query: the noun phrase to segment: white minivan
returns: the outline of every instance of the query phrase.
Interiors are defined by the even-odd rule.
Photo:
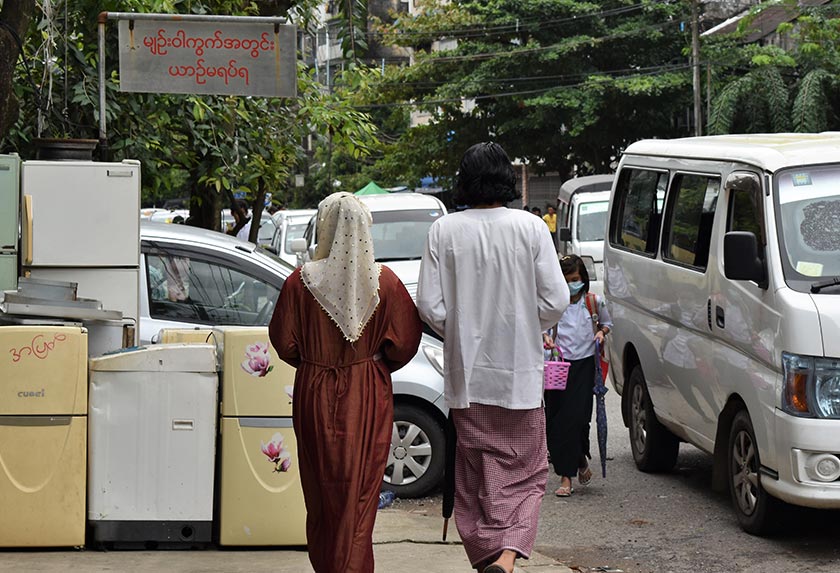
[[[608,206],[614,178],[614,174],[602,174],[577,177],[566,181],[561,185],[558,195],[558,252],[562,255],[574,254],[583,258],[588,257],[594,264],[589,268],[590,291],[599,294],[603,294],[603,258]]]
[[[615,388],[622,397],[622,411],[636,464],[642,471],[667,471],[675,465],[680,441],[687,441],[714,456],[713,486],[728,487],[739,522],[746,531],[759,534],[772,527],[780,501],[817,508],[840,508],[840,133],[720,136],[636,142],[628,147],[620,161],[610,207],[605,260],[605,289],[614,323],[609,346]]]

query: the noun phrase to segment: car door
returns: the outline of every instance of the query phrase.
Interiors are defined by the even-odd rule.
[[[174,245],[156,241],[154,245],[144,244],[142,248],[142,279],[140,341],[147,344],[164,328],[210,327],[217,325],[254,326],[268,324],[282,285],[279,277],[265,271],[248,258],[235,251],[223,253],[188,245]]]
[[[669,326],[663,339],[661,353],[667,385],[673,388],[672,413],[674,420],[685,428],[687,434],[695,444],[709,451],[712,447],[719,408],[715,390],[718,386],[714,369],[715,347],[708,323],[708,300],[713,287],[713,269],[716,269],[716,256],[711,253],[713,229],[722,224],[723,217],[716,217],[721,185],[721,176],[714,172],[677,172],[672,178],[667,198],[661,247],[661,254],[665,270],[663,282],[672,293],[663,309]]]

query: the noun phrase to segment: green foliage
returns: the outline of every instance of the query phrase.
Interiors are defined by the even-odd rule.
[[[836,6],[804,7],[786,0],[789,8],[802,14],[794,21],[778,26],[777,33],[788,40],[793,47],[788,52],[776,46],[727,46],[718,55],[725,53],[723,69],[722,88],[714,101],[709,126],[710,133],[751,133],[788,131],[809,132],[840,129],[840,102],[836,96],[840,70],[840,17]],[[746,32],[751,19],[746,19],[741,33]],[[753,19],[762,9],[762,5],[753,10]]]
[[[384,42],[415,49],[413,67],[387,70],[376,99],[381,104],[410,101],[432,118],[429,124],[406,131],[396,152],[403,163],[418,172],[449,180],[463,151],[477,141],[492,139],[502,144],[512,156],[527,160],[538,169],[568,174],[608,171],[622,148],[642,137],[670,137],[688,135],[687,127],[677,124],[690,102],[690,71],[682,52],[688,33],[680,30],[680,21],[687,21],[688,2],[621,1],[589,2],[574,0],[466,0],[449,2],[430,0],[418,3],[421,13],[380,29]],[[430,51],[431,43],[441,41],[445,50]],[[392,164],[392,158],[380,160],[384,165]]]
[[[160,204],[169,197],[192,196],[193,211],[199,215],[205,226],[217,225],[219,206],[226,205],[228,192],[243,191],[255,199],[268,190],[278,202],[292,203],[296,197],[288,181],[308,160],[300,142],[312,134],[330,135],[336,149],[361,159],[378,147],[376,131],[368,115],[352,107],[352,101],[325,93],[310,72],[300,65],[298,71],[298,99],[292,100],[261,98],[129,93],[119,93],[114,49],[109,47],[106,111],[111,156],[115,159],[134,158],[143,162],[143,203]],[[70,26],[57,38],[38,31],[45,27],[46,15],[34,24],[25,48],[35,77],[51,79],[54,101],[44,101],[47,89],[42,82],[36,90],[26,79],[26,70],[20,66],[16,89],[24,105],[19,123],[3,142],[3,148],[18,150],[23,157],[33,157],[31,142],[42,125],[41,137],[97,138],[99,113],[97,19],[100,10],[195,14],[278,15],[272,11],[282,4],[297,10],[304,25],[317,0],[301,0],[297,2],[230,0],[110,0],[103,2],[76,0],[70,9]],[[54,61],[39,60],[44,42],[61,45],[67,39],[69,58],[64,62],[62,50],[53,50]],[[67,110],[57,111],[64,95],[57,88],[63,85],[65,69],[68,77]],[[117,46],[116,25],[108,25],[106,46]]]

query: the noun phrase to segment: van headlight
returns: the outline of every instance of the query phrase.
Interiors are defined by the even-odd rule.
[[[784,352],[782,356],[784,377],[783,403],[782,407],[785,412],[797,416],[840,419],[840,359],[824,358],[792,354]]]
[[[427,359],[442,377],[444,374],[444,357],[442,349],[431,345],[423,344],[422,347],[423,352]]]

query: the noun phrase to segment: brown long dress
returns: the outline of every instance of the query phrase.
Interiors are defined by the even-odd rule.
[[[298,443],[300,473],[307,511],[307,542],[310,561],[316,573],[370,573],[374,571],[372,535],[381,484],[389,452],[393,419],[391,373],[409,362],[419,347],[422,327],[416,307],[401,282],[391,270],[383,266],[379,283],[380,303],[359,339],[350,344],[303,283],[298,268],[285,282],[269,327],[270,339],[280,358],[297,368],[293,396],[293,421]]]

